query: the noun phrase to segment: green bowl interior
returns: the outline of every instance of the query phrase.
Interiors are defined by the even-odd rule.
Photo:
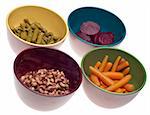
[[[135,88],[135,89],[134,93],[135,92],[139,91],[144,86],[146,79],[146,74],[145,70],[143,66],[136,58],[129,54],[121,50],[108,48],[104,48],[100,49],[97,49],[90,52],[85,55],[83,59],[81,64],[83,73],[84,73],[84,75],[88,80],[89,74],[90,76],[89,66],[94,66],[97,61],[102,61],[103,57],[106,55],[110,56],[109,57],[109,61],[112,62],[114,62],[117,56],[119,56],[119,55],[127,60],[128,60],[128,61],[130,65],[130,72],[132,76],[132,78],[129,83],[130,83],[134,84]]]

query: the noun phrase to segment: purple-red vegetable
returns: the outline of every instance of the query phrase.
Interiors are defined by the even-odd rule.
[[[93,35],[98,33],[100,30],[100,26],[96,23],[91,21],[87,21],[87,22],[82,23],[80,27],[80,31],[85,34],[89,35]]]
[[[96,23],[92,21],[86,21],[88,22],[83,22],[80,27],[80,31],[76,33],[79,37],[86,41],[90,42],[91,43],[97,44],[104,45],[112,44],[114,41],[114,34],[111,32],[101,32],[100,30],[100,26]]]
[[[96,44],[107,45],[113,43],[114,39],[114,34],[111,32],[100,32],[93,37],[93,42]]]
[[[81,38],[84,40],[89,41],[87,42],[92,42],[91,38],[89,38],[91,37],[81,32],[77,32],[76,34]]]

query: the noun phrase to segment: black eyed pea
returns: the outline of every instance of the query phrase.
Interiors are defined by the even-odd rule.
[[[36,71],[32,71],[28,72],[20,78],[21,82],[32,90],[36,92],[40,93],[44,95],[56,96],[68,94],[70,92],[69,89],[69,82],[65,83],[63,83],[63,81],[67,81],[68,79],[66,78],[64,73],[59,71],[60,70],[55,71],[54,69],[49,70],[45,69],[40,69]],[[63,79],[60,78],[64,77]],[[49,76],[50,74],[50,78]],[[61,77],[60,76],[61,74]],[[52,81],[54,82],[51,82]]]
[[[33,86],[37,86],[38,85],[37,82],[31,82],[32,87]]]

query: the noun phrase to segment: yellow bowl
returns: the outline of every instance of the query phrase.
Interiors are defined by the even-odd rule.
[[[59,44],[63,42],[65,39],[68,33],[68,29],[67,25],[64,20],[63,20],[61,16],[60,16],[56,13],[53,11],[46,8],[45,8],[38,6],[21,6],[23,7],[19,7],[10,12],[10,13],[7,18],[7,25],[8,29],[11,33],[16,38],[26,44],[34,46],[45,47],[54,46]],[[11,29],[12,27],[16,27],[20,25],[20,24],[23,20],[24,19],[28,19],[32,22],[38,22],[49,31],[53,33],[53,34],[62,39],[58,42],[53,44],[40,45],[40,44],[31,43],[22,39],[13,33]]]

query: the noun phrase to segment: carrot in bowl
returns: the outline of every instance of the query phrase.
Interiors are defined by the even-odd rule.
[[[115,61],[112,67],[111,71],[114,72],[116,71],[118,65],[121,58],[121,56],[118,56]]]
[[[95,64],[94,68],[99,69],[99,68],[101,64],[101,62],[99,61]]]
[[[110,62],[108,62],[105,67],[104,70],[104,72],[108,72],[111,68],[113,64]]]
[[[124,76],[124,74],[120,72],[102,72],[102,74],[114,80],[119,80],[123,78]]]
[[[114,84],[113,84],[107,88],[105,89],[109,91],[114,91],[119,88],[123,86],[129,82],[131,80],[132,76],[130,75],[126,75],[126,76],[121,79],[121,80]]]
[[[124,88],[118,88],[118,89],[114,91],[117,93],[125,93],[126,91],[126,89]]]
[[[124,87],[127,91],[132,92],[135,88],[133,84],[126,84]]]
[[[105,55],[105,57],[104,57],[100,67],[99,70],[101,72],[103,72],[106,65],[109,57],[107,56],[109,55]]]
[[[91,66],[89,66],[89,68],[92,74],[97,75],[95,76],[99,77],[100,80],[104,82],[107,86],[109,86],[113,84],[114,84],[113,80],[108,77],[104,75],[98,70]]]
[[[100,82],[100,86],[105,87],[103,88],[107,88],[107,84],[106,86],[101,80]]]
[[[129,74],[130,68],[131,67],[128,67],[126,68],[121,72],[125,75]]]
[[[127,61],[124,62],[119,65],[118,64],[117,71],[119,71],[129,66],[129,62]]]
[[[119,62],[119,64],[120,64],[126,61],[126,59],[122,58],[121,59]]]
[[[99,80],[97,76],[91,74],[90,77],[90,79],[95,85],[100,86],[100,84]]]

